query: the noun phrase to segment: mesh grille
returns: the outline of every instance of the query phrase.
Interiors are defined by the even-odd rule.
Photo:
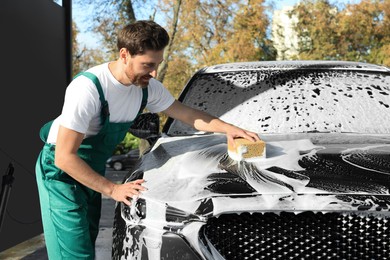
[[[204,227],[204,234],[221,255],[228,259],[357,259],[389,259],[390,252],[389,223],[390,218],[377,218],[373,216],[343,215],[339,213],[320,213],[306,212],[298,214],[283,212],[279,215],[272,213],[256,213],[228,214],[215,218],[211,218]]]

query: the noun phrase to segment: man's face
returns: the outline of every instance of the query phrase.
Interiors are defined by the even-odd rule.
[[[163,50],[159,51],[147,51],[143,54],[133,55],[132,57],[128,52],[128,63],[126,64],[125,73],[128,78],[132,84],[142,87],[148,86],[150,78],[157,76],[157,70],[159,65],[163,60]]]

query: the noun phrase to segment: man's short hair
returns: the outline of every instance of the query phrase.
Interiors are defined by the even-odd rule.
[[[169,36],[166,30],[154,21],[148,20],[140,20],[133,23],[127,25],[119,32],[118,37],[117,45],[118,49],[125,48],[129,51],[130,55],[144,54],[147,50],[159,51],[164,49],[168,45],[169,41]]]

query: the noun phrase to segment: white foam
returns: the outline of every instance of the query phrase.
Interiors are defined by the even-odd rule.
[[[189,147],[178,146],[175,155],[159,167],[148,170],[144,172],[145,186],[148,190],[143,193],[141,197],[161,200],[167,202],[197,200],[215,195],[212,191],[203,189],[212,183],[207,177],[213,173],[221,173],[226,172],[219,167],[219,158],[226,154],[227,148],[226,143],[215,141],[216,143],[199,141],[199,145],[192,140],[191,145],[191,150],[186,149]],[[301,158],[300,152],[303,151],[315,153],[316,149],[321,149],[321,147],[313,145],[309,139],[296,140],[267,142],[266,146],[267,152],[266,158],[259,161],[253,160],[253,166],[260,170],[264,170],[273,166],[280,167],[287,170],[303,170],[298,162]],[[256,184],[253,179],[253,187],[260,193],[268,192],[270,193],[275,192],[275,188],[281,185],[266,181]],[[272,172],[265,172],[274,178],[288,182],[300,182],[300,190],[307,184],[306,180],[297,180]],[[210,150],[219,155],[212,156],[206,156]],[[285,190],[286,194],[292,191]],[[176,137],[174,141],[180,141]],[[166,140],[160,140],[162,144]]]

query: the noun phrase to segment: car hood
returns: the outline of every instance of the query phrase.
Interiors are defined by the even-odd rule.
[[[342,139],[338,142],[335,134],[322,135],[331,140],[336,140],[336,142],[324,144],[314,144],[311,137],[298,135],[293,138],[281,135],[275,136],[261,136],[266,142],[266,158],[255,162],[237,162],[228,157],[227,152],[226,135],[212,134],[203,136],[161,137],[151,151],[143,157],[139,170],[143,172],[143,177],[146,181],[145,186],[148,190],[142,193],[138,199],[143,199],[155,208],[159,205],[164,208],[171,207],[189,214],[204,215],[217,215],[228,212],[267,211],[339,211],[359,211],[363,210],[388,211],[390,204],[389,194],[390,182],[390,144],[372,142],[356,143]]]

